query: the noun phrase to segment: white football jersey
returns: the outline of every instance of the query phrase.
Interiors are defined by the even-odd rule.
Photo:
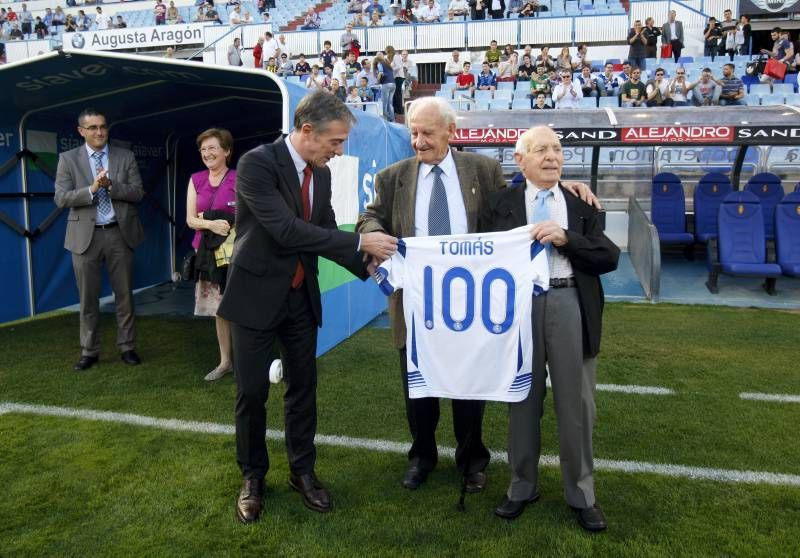
[[[505,232],[405,238],[399,241],[397,252],[375,271],[375,278],[385,295],[402,288],[407,338],[408,385],[410,398],[436,397],[517,402],[527,398],[532,382],[532,297],[549,289],[549,271],[546,251],[540,243],[530,239],[531,225]]]

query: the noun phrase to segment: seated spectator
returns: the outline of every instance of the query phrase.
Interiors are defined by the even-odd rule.
[[[345,60],[347,68],[346,81],[348,84],[352,84],[357,85],[357,77],[358,73],[362,70],[362,65],[358,62],[354,52],[351,51],[347,56]]]
[[[436,5],[434,0],[427,0],[427,4],[420,12],[418,16],[418,23],[437,23],[441,21],[441,14],[439,9]]]
[[[497,66],[500,60],[501,53],[498,49],[498,44],[496,40],[492,40],[490,43],[490,48],[485,54],[484,60],[489,63],[490,66],[495,67]]]
[[[155,19],[155,25],[164,25],[166,22],[166,16],[167,8],[162,0],[155,0],[155,4],[153,12]]]
[[[497,82],[506,81],[515,81],[518,70],[518,54],[513,51],[507,60],[501,60],[498,66],[497,77]]]
[[[309,7],[307,13],[305,17],[303,26],[299,29],[306,30],[315,30],[320,28],[321,24],[321,19],[318,13],[314,9],[313,7]]]
[[[723,106],[730,105],[745,105],[744,98],[746,94],[745,86],[741,79],[735,75],[735,66],[729,63],[724,65],[723,70],[723,77],[717,82],[721,88],[719,99],[719,104]]]
[[[525,0],[524,4],[520,12],[519,17],[523,18],[526,17],[539,17],[539,13],[544,11],[548,11],[549,9],[547,6],[543,5],[542,6],[538,0]]]
[[[273,73],[277,73],[278,69],[277,61],[275,57],[269,57],[265,68],[268,71]]]
[[[12,28],[9,36],[10,40],[23,40],[24,36],[21,30],[17,21],[12,22]]]
[[[205,7],[203,6],[199,6],[197,10],[196,14],[193,20],[195,22],[203,22],[206,20],[205,13]]]
[[[700,78],[693,86],[693,96],[694,104],[698,106],[705,106],[718,105],[721,92],[721,88],[714,79],[710,68],[704,68]]]
[[[372,0],[372,3],[370,4],[363,10],[371,19],[374,12],[378,12],[380,19],[385,15],[385,11],[383,7],[379,2],[379,0]]]
[[[233,11],[229,14],[228,21],[230,25],[241,25],[241,8],[238,4],[234,6]]]
[[[583,97],[592,97],[596,98],[600,96],[599,90],[596,77],[592,75],[590,66],[584,65],[581,69],[581,73],[578,77],[578,80],[581,86]]]
[[[205,16],[205,20],[221,26],[222,22],[218,13],[215,9],[213,5],[206,9]]]
[[[459,74],[456,79],[456,85],[454,89],[454,94],[459,91],[465,91],[469,93],[469,97],[472,97],[474,92],[476,83],[474,74],[471,73],[471,66],[470,62],[464,62],[462,66],[462,73]]]
[[[65,21],[65,32],[77,32],[78,29],[76,21],[72,14],[67,14],[67,17]]]
[[[509,0],[506,4],[506,18],[511,18],[513,14],[519,15],[522,10],[523,4],[522,0]]]
[[[646,102],[647,94],[645,85],[640,81],[641,71],[638,67],[633,67],[631,71],[630,79],[623,84],[621,88],[621,95],[622,107],[630,108],[643,107],[648,107]]]
[[[452,21],[456,17],[464,18],[465,19],[468,13],[469,8],[466,0],[451,0],[448,6],[447,17],[448,21]]]
[[[623,64],[623,68],[621,73],[617,76],[619,84],[621,85],[631,79],[631,73],[632,69],[631,64],[626,60]]]
[[[554,108],[559,109],[574,109],[579,107],[579,101],[583,96],[581,87],[573,82],[571,71],[562,70],[560,74],[561,81],[553,90],[552,98],[554,103]]]
[[[361,0],[350,0],[347,9],[347,13],[352,14],[360,14],[362,11],[362,4]]]
[[[579,44],[577,48],[577,54],[575,59],[573,63],[573,68],[576,69],[582,68],[584,66],[588,66],[591,68],[592,63],[588,58],[588,48],[586,44]]]
[[[517,76],[517,81],[529,81],[536,72],[536,68],[533,66],[530,55],[523,55],[523,64],[518,67]]]
[[[420,0],[413,0],[411,11],[410,18],[412,22],[417,23],[421,15],[421,13],[425,6],[420,5]]]
[[[373,11],[370,16],[369,27],[378,27],[383,26],[383,22],[380,15],[377,11]]]
[[[270,24],[271,20],[269,12],[265,11],[261,13],[261,23],[264,24]]]
[[[539,65],[543,65],[546,72],[551,72],[549,71],[555,70],[556,66],[555,60],[549,55],[549,47],[545,46],[541,48],[541,52],[534,60],[534,65],[538,67]]]
[[[558,86],[561,82],[560,74],[555,70],[551,70],[548,75],[548,77],[550,84],[551,90],[554,90],[556,86]]]
[[[662,68],[656,68],[654,75],[654,79],[650,80],[646,85],[646,102],[648,107],[661,106],[672,106],[673,102],[670,96],[669,87],[669,81],[665,76],[665,70]]]
[[[556,70],[560,72],[567,71],[572,72],[574,68],[573,66],[573,62],[568,45],[562,48],[560,53],[556,59]]]
[[[277,73],[282,77],[294,75],[294,67],[293,63],[289,59],[287,53],[282,53],[280,56],[280,62]]]
[[[308,77],[306,81],[306,87],[310,89],[316,88],[321,89],[326,89],[325,75],[320,72],[320,67],[316,64],[311,67],[311,72]]]
[[[536,73],[530,77],[530,97],[535,98],[538,93],[543,93],[549,96],[552,90],[550,80],[545,72],[545,67],[541,64],[536,67]]]
[[[364,76],[359,78],[359,85],[357,91],[362,103],[370,102],[374,102],[374,95],[373,90],[369,83],[368,77]]]
[[[241,21],[242,24],[252,24],[254,23],[254,19],[249,11],[245,11]]]
[[[451,54],[451,59],[446,62],[445,69],[445,75],[450,76],[455,76],[459,75],[462,71],[463,67],[463,63],[460,59],[460,52],[457,50],[453,50]]]
[[[345,99],[345,103],[352,106],[357,109],[362,109],[363,105],[362,100],[359,94],[359,88],[356,86],[352,86],[347,97]]]
[[[547,96],[544,92],[540,92],[536,94],[533,106],[532,108],[535,110],[542,110],[550,109],[554,108],[547,103]]]
[[[169,6],[167,10],[166,16],[166,20],[168,24],[173,25],[181,22],[181,17],[179,11],[175,5],[174,0],[170,0]]]
[[[347,64],[349,59],[352,57],[352,53],[348,52],[346,57],[338,59],[335,63],[332,70],[332,76],[340,81],[340,85],[341,84],[347,85],[347,78],[348,68]]]
[[[512,54],[516,54],[515,50],[511,44],[506,44],[500,56],[500,62],[508,61]]]
[[[686,78],[686,72],[685,68],[681,66],[676,69],[674,77],[669,81],[668,90],[673,106],[687,106],[689,93],[694,86],[693,84],[689,84]]]
[[[410,17],[410,11],[406,9],[401,9],[398,14],[398,15],[393,22],[393,25],[405,25],[409,24],[414,23]]]
[[[78,11],[78,15],[76,19],[77,26],[79,31],[88,31],[91,25],[91,21],[89,17],[85,13],[82,9]]]
[[[496,75],[491,69],[489,62],[485,61],[482,64],[482,69],[478,76],[476,88],[480,90],[488,90],[493,91],[496,89],[497,83]]]
[[[33,29],[35,34],[38,39],[43,39],[47,36],[49,32],[46,24],[45,24],[40,16],[36,16],[34,25]]]
[[[98,30],[105,30],[109,28],[110,22],[110,18],[106,17],[102,10],[102,8],[98,6],[96,9],[95,24],[95,28]],[[47,18],[45,18],[45,22],[47,23]]]
[[[340,81],[335,77],[331,79],[330,88],[329,90],[330,94],[338,98],[344,103],[346,99],[346,92],[345,88],[340,86]]]
[[[328,67],[332,69],[337,61],[337,57],[335,51],[332,50],[332,46],[331,41],[327,40],[323,42],[323,49],[321,53],[320,53],[318,65],[322,68]]]
[[[312,70],[308,63],[306,61],[305,56],[301,53],[299,56],[298,61],[294,67],[294,74],[298,76],[302,76],[310,74]]]
[[[127,24],[124,20],[121,14],[116,16],[116,21],[114,25],[114,28],[120,29],[125,28],[127,28]]]
[[[359,13],[354,15],[352,22],[351,20],[351,25],[354,27],[365,27],[366,25],[364,19],[363,14],[359,12]]]
[[[601,96],[611,96],[618,97],[620,92],[619,81],[614,72],[612,63],[607,63],[604,68],[604,72],[597,76],[598,88],[600,92]]]
[[[51,30],[56,34],[60,33],[65,21],[66,16],[63,10],[60,6],[56,6],[53,15],[52,21]]]

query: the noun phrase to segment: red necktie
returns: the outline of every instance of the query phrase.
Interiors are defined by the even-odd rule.
[[[301,189],[301,194],[303,210],[303,215],[304,221],[309,222],[311,213],[310,190],[310,186],[312,174],[312,169],[309,164],[303,169],[304,177]],[[297,289],[302,285],[304,278],[304,270],[301,262],[298,261],[294,277],[291,285],[293,289]]]

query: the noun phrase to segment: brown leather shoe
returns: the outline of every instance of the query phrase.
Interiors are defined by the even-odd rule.
[[[302,494],[304,505],[311,510],[323,513],[328,512],[332,510],[332,504],[329,493],[312,471],[310,474],[297,475],[291,474],[288,481],[289,486]]]
[[[247,524],[255,522],[259,520],[263,505],[262,499],[263,497],[263,479],[244,479],[237,501],[236,508],[236,515],[240,522]]]

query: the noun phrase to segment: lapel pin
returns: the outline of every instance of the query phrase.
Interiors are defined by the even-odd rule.
[[[471,190],[472,194],[475,195],[476,193],[476,189],[473,187]]]

